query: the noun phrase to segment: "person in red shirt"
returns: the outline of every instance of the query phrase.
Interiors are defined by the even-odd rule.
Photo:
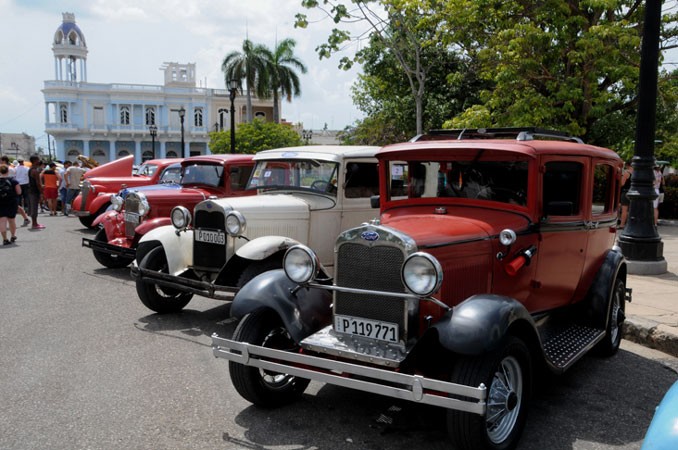
[[[50,216],[56,216],[58,189],[61,181],[60,176],[56,169],[56,163],[52,162],[48,164],[48,168],[41,172],[40,176],[44,189],[44,197],[50,211]]]

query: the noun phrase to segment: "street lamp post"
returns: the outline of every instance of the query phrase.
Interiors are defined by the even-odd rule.
[[[155,139],[157,135],[157,126],[153,124],[149,126],[149,132],[151,136],[152,140],[152,154],[154,159],[156,158],[155,143]]]
[[[235,153],[235,110],[234,101],[236,97],[239,81],[234,79],[229,81],[229,87],[230,109],[230,131],[231,149],[231,153]]]
[[[184,131],[184,119],[186,111],[184,107],[182,105],[178,112],[179,113],[181,128],[181,157],[185,157],[185,152]]]

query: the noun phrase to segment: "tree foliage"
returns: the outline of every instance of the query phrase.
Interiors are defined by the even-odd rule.
[[[297,146],[302,145],[302,140],[298,133],[288,125],[280,124],[269,122],[259,119],[255,119],[250,123],[239,124],[235,131],[236,149],[235,153],[253,154],[259,151],[270,149]],[[209,146],[212,153],[221,154],[230,153],[230,130],[225,131],[211,132]]]
[[[269,62],[272,58],[271,50],[260,44],[255,44],[248,39],[244,39],[242,47],[242,52],[236,51],[230,52],[224,59],[221,66],[226,87],[229,88],[229,80],[237,80],[240,84],[240,90],[242,91],[242,82],[244,79],[246,84],[247,118],[247,122],[252,122],[253,118],[251,97],[253,92],[259,97],[269,97],[270,83]]]
[[[292,97],[301,95],[300,81],[295,69],[303,73],[307,73],[307,68],[299,58],[294,55],[294,49],[296,42],[292,39],[287,38],[277,43],[274,49],[270,54],[270,58],[267,62],[269,78],[268,83],[268,87],[273,96],[273,119],[275,123],[280,123],[279,100],[280,96],[285,97],[289,103]]]

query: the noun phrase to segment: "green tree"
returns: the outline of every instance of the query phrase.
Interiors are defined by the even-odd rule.
[[[272,93],[273,99],[273,119],[275,123],[280,123],[279,100],[281,96],[291,101],[292,96],[299,96],[301,92],[299,77],[295,71],[298,70],[302,73],[306,73],[307,69],[301,60],[293,54],[296,43],[293,39],[288,38],[277,43],[273,51],[269,52],[270,58],[267,62],[267,71],[268,79],[266,84]]]
[[[248,39],[244,39],[242,47],[242,52],[234,51],[228,54],[224,59],[221,66],[226,86],[229,87],[229,80],[237,80],[241,83],[240,88],[242,91],[242,80],[246,81],[247,122],[252,122],[253,118],[251,97],[253,92],[259,97],[268,97],[270,76],[267,71],[269,66],[268,61],[272,60],[272,54],[265,46],[253,43]]]
[[[253,154],[259,151],[270,149],[297,146],[303,145],[301,138],[297,132],[288,125],[280,124],[269,122],[260,119],[256,119],[249,123],[239,124],[235,131],[236,143],[236,153]],[[230,131],[210,132],[210,140],[209,147],[212,153],[222,154],[230,153]]]

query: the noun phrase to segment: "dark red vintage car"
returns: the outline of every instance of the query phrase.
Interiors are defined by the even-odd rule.
[[[186,158],[181,163],[181,178],[179,184],[146,186],[135,189],[128,188],[112,198],[113,210],[102,214],[93,222],[93,226],[101,226],[94,239],[83,238],[82,245],[91,248],[97,261],[106,267],[113,268],[125,267],[135,259],[136,247],[140,238],[152,229],[171,224],[170,214],[174,207],[180,206],[192,211],[196,204],[208,198],[213,198],[255,195],[257,190],[245,190],[250,175],[254,166],[251,155],[205,155]]]
[[[622,162],[615,152],[560,133],[536,129],[483,129],[479,130],[442,130],[409,142],[385,147],[378,154],[380,173],[380,218],[340,233],[335,245],[334,274],[321,265],[313,249],[299,245],[287,250],[282,270],[267,272],[251,280],[237,293],[230,310],[233,317],[242,318],[231,340],[213,335],[214,356],[228,359],[231,379],[238,393],[257,406],[281,406],[299,397],[311,379],[446,409],[449,435],[458,449],[511,449],[517,445],[527,414],[533,381],[545,368],[559,375],[592,350],[607,357],[615,353],[621,342],[625,303],[631,294],[626,288],[627,264],[615,242]]]
[[[91,169],[83,175],[84,180],[81,186],[81,191],[73,201],[72,208],[72,213],[77,216],[82,224],[92,229],[94,220],[109,208],[111,195],[115,194],[125,187],[130,188],[178,181],[179,176],[181,159],[174,158],[149,160],[144,163],[133,173],[134,156],[130,155]]]

